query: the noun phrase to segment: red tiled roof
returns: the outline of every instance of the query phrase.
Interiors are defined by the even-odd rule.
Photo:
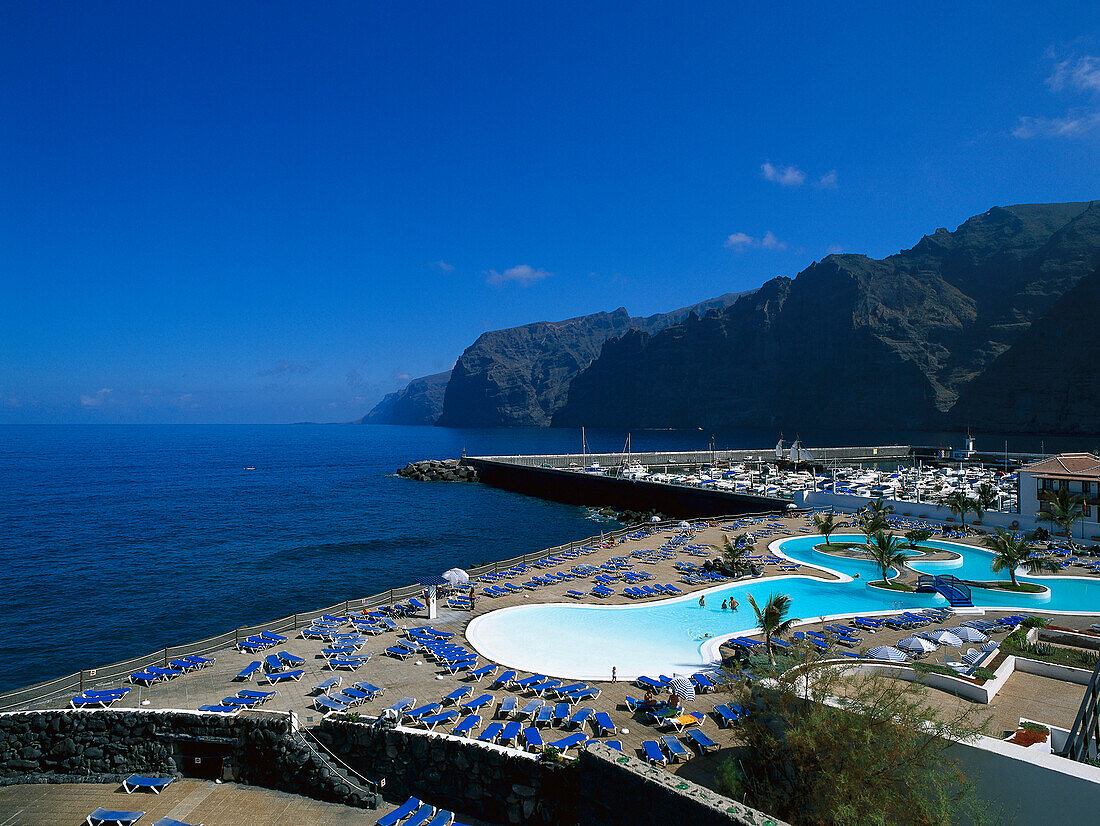
[[[1081,478],[1100,478],[1100,457],[1089,453],[1065,453],[1025,466],[1020,470],[1040,476],[1070,477]]]

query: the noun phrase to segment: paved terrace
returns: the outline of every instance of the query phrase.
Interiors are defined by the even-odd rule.
[[[386,689],[381,697],[354,710],[370,716],[403,697],[414,697],[418,704],[436,702],[456,688],[471,685],[473,697],[487,690],[495,699],[494,707],[508,695],[517,698],[519,708],[535,695],[512,690],[489,690],[490,677],[474,683],[460,675],[452,676],[424,657],[401,661],[382,653],[398,639],[394,632],[368,638],[360,654],[371,654],[370,662],[355,672],[329,670],[320,651],[324,644],[287,632],[288,640],[263,654],[283,650],[305,659],[303,680],[273,686],[279,693],[263,709],[296,712],[304,725],[316,724],[323,715],[313,707],[312,687],[330,677],[342,675],[345,687],[362,680]],[[115,707],[132,706],[193,710],[204,704],[216,704],[242,688],[267,689],[266,680],[259,676],[251,682],[234,682],[234,676],[257,656],[226,649],[214,653],[215,665],[147,688],[137,686]],[[1040,679],[1017,674],[1005,689],[1003,713],[999,713],[992,732],[1015,726],[1015,717],[1024,716],[1063,725],[1082,687],[1058,684],[1057,691]],[[603,691],[598,699],[577,704],[610,713],[625,749],[641,756],[641,742],[669,733],[642,722],[625,709],[626,696],[640,697],[642,692],[630,683],[593,683]],[[591,590],[591,582],[581,579],[497,599],[478,598],[474,612],[444,609],[432,624],[436,629],[456,633],[456,640],[470,647],[463,633],[472,616],[502,607],[535,602],[573,602],[563,594],[570,589]],[[737,746],[736,729],[720,729],[711,713],[714,703],[726,701],[724,696],[700,694],[687,708],[710,714],[701,728],[721,746],[719,751],[668,766],[669,770],[710,785],[716,765]],[[622,556],[638,550],[656,550],[677,532],[675,528],[650,532],[644,531],[550,570],[566,570],[577,562],[598,565],[613,556]],[[753,525],[737,529],[758,533],[757,553],[777,538],[812,533],[808,516],[802,514],[770,521],[777,527]],[[712,587],[714,583],[694,586],[682,582],[672,563],[679,560],[704,561],[681,552],[673,560],[637,567],[655,575],[651,583],[673,583],[686,592]],[[882,629],[873,635],[864,634],[861,647],[891,644],[913,632]],[[693,543],[719,544],[726,526],[699,523]],[[1085,630],[1096,618],[1059,616],[1057,624]],[[635,603],[619,593],[604,600],[589,596],[583,602],[593,604]],[[67,704],[68,696],[29,704],[23,708],[57,708]],[[399,619],[399,624],[410,627],[429,624],[423,615]],[[954,626],[973,614],[924,627],[925,631]],[[798,574],[833,578],[828,574],[804,565]],[[782,575],[775,564],[765,564],[765,577]],[[1012,612],[986,612],[985,619],[1000,617]],[[494,718],[487,709],[480,712],[486,725]],[[100,685],[87,684],[91,689],[120,684],[118,680]],[[821,623],[803,625],[802,630],[818,630]],[[555,731],[543,733],[547,741],[561,735]],[[939,653],[927,657],[933,662]]]
[[[84,823],[88,814],[97,808],[146,811],[141,823],[152,823],[163,816],[190,823],[202,823],[220,826],[255,826],[259,824],[293,824],[297,826],[361,826],[372,824],[397,806],[385,803],[377,810],[364,810],[315,800],[301,796],[240,784],[183,779],[173,783],[159,795],[148,793],[126,794],[118,784],[30,784],[0,787],[0,823],[4,826],[76,826]],[[481,826],[481,822],[462,815],[462,822],[470,826]]]

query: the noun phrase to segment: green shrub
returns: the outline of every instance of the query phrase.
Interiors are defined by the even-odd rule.
[[[990,680],[995,678],[995,672],[987,668],[979,667],[972,672],[970,676],[977,680]]]
[[[739,799],[743,796],[744,790],[743,778],[740,770],[732,758],[728,757],[718,765],[715,774],[715,784],[718,792],[728,797]]]
[[[1023,628],[1042,628],[1046,627],[1048,623],[1046,619],[1034,616],[1028,616],[1021,624]]]
[[[1031,731],[1049,734],[1049,727],[1033,722],[1024,722],[1020,724],[1019,728],[1025,731]]]

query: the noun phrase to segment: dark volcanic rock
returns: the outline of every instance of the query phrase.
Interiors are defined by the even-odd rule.
[[[454,368],[445,393],[440,425],[454,427],[548,426],[553,415],[565,402],[572,380],[597,357],[604,342],[634,330],[657,332],[688,318],[727,306],[737,298],[737,294],[728,294],[675,312],[633,319],[624,308],[556,322],[539,322],[515,328],[485,333],[463,353]]]
[[[442,412],[444,393],[451,374],[451,370],[412,380],[403,390],[388,394],[365,416],[359,422],[360,424],[421,425],[434,425]]]
[[[555,426],[696,427],[805,427],[822,422],[850,428],[926,428],[967,421],[984,429],[1038,427],[1055,431],[1100,432],[1100,412],[1088,403],[1097,397],[1093,379],[1078,383],[1042,374],[1039,365],[1075,358],[1086,373],[1100,347],[1097,330],[1085,314],[1097,305],[1091,275],[1100,263],[1100,202],[995,208],[962,224],[954,233],[941,229],[908,250],[880,261],[857,255],[833,255],[804,270],[794,281],[778,277],[726,309],[686,320],[654,335],[635,331],[603,345],[601,355],[571,383],[568,401],[552,419]],[[1061,401],[1050,410],[1038,409],[1056,384]],[[1035,399],[1012,401],[1024,387],[1033,389]],[[1046,333],[1057,327],[1061,339]],[[990,369],[989,379],[975,381]]]

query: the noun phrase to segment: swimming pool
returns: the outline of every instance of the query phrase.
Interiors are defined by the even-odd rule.
[[[470,642],[483,656],[512,668],[572,679],[594,680],[609,679],[614,665],[621,680],[645,674],[691,672],[719,661],[718,646],[728,637],[756,630],[747,595],[752,595],[760,604],[776,591],[790,595],[793,615],[805,620],[848,615],[882,613],[947,604],[941,595],[896,592],[868,587],[867,582],[880,576],[877,566],[870,561],[836,556],[813,550],[822,540],[820,536],[803,536],[774,541],[770,550],[794,560],[835,573],[841,578],[830,581],[797,575],[731,583],[672,599],[636,605],[541,604],[500,609],[473,619],[465,632]],[[1100,612],[1100,580],[1076,577],[1035,577],[1050,590],[1037,596],[973,588],[975,606],[1077,613]],[[950,542],[929,542],[924,544],[961,554],[960,561],[911,563],[913,568],[932,573],[966,573],[965,578],[995,580],[989,569],[989,552]],[[721,610],[721,602],[733,598],[742,605],[738,611]],[[707,599],[705,608],[697,605],[701,593]]]

